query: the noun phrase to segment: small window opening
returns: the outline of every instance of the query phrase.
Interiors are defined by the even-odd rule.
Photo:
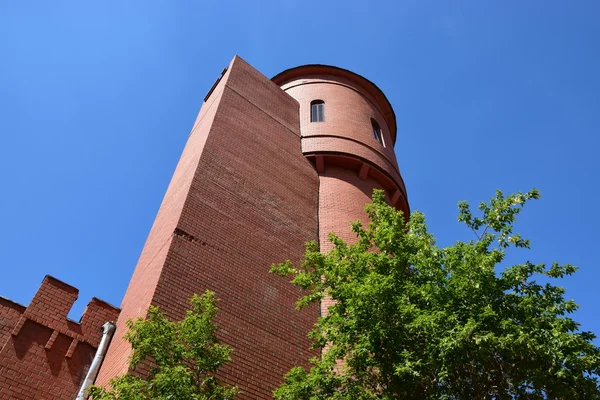
[[[320,100],[315,100],[311,102],[311,122],[323,122],[324,120],[324,101]]]
[[[385,147],[385,145],[381,129],[378,123],[373,119],[371,119],[373,132],[374,137],[381,145]]]

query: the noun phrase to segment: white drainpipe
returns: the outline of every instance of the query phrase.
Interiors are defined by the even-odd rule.
[[[101,365],[116,327],[114,323],[110,322],[107,322],[102,326],[103,334],[95,355],[91,365],[75,400],[84,400],[87,398],[86,391],[94,382],[97,376],[100,366]]]

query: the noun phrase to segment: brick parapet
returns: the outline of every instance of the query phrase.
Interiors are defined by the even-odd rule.
[[[66,317],[79,294],[77,289],[51,276],[46,276],[34,297],[27,307],[0,297],[0,399],[72,399],[76,393],[99,343],[102,325],[108,321],[115,321],[119,313],[119,309],[95,297],[90,301],[83,314],[79,323]]]

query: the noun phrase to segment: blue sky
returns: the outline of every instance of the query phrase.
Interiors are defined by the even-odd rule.
[[[205,93],[236,53],[269,77],[299,64],[320,63],[336,65],[364,75],[384,90],[395,109],[398,121],[397,155],[413,210],[423,211],[442,246],[472,234],[455,220],[457,200],[479,201],[490,197],[497,188],[507,192],[539,188],[543,198],[526,209],[517,228],[532,241],[533,251],[517,253],[513,261],[576,263],[581,271],[563,282],[569,296],[583,306],[577,315],[584,328],[600,333],[597,254],[598,149],[600,128],[600,26],[597,22],[600,6],[597,1],[381,1],[308,2],[292,0],[268,1],[105,1],[101,2],[0,0],[0,211],[0,295],[27,305],[46,273],[80,288],[80,297],[70,315],[76,320],[92,295],[119,305],[145,240]]]

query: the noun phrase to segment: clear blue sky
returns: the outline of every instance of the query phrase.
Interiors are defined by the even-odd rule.
[[[478,201],[490,197],[497,188],[507,192],[540,188],[543,198],[526,209],[518,228],[532,240],[533,251],[520,253],[513,260],[572,262],[582,269],[564,282],[568,296],[583,306],[577,315],[584,328],[600,333],[598,246],[598,153],[600,129],[600,3],[596,1],[340,1],[309,2],[296,0],[264,1],[50,1],[0,0],[0,272],[0,294],[27,305],[46,273],[80,288],[80,297],[71,315],[76,320],[92,295],[119,305],[145,240],[205,93],[236,53],[268,76],[306,62],[331,64],[355,71],[376,83],[386,93],[396,111],[398,122],[397,154],[412,208],[425,212],[431,228],[443,246],[471,236],[456,220],[457,200]]]

